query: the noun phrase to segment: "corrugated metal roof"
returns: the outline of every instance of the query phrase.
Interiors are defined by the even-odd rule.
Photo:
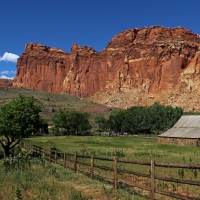
[[[187,115],[183,116],[178,120],[178,121],[172,128],[160,135],[158,136],[165,137],[182,138],[192,138],[190,139],[200,138],[200,115]]]
[[[173,127],[179,128],[179,127],[194,128],[200,128],[200,115],[185,115],[184,117],[183,115]]]
[[[190,139],[200,138],[200,128],[173,128],[175,127],[172,128],[160,135],[158,136],[164,137],[179,138],[192,138]]]

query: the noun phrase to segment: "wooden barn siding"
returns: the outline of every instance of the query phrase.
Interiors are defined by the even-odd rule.
[[[179,138],[163,137],[159,137],[158,139],[159,143],[164,144],[171,144],[183,146],[197,146],[197,143],[198,139],[194,138],[196,139],[192,138],[194,139],[188,138]]]

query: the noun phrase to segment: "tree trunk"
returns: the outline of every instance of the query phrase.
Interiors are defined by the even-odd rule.
[[[2,147],[4,148],[5,156],[8,157],[9,157],[10,153],[10,149],[9,146],[4,146],[6,147]]]

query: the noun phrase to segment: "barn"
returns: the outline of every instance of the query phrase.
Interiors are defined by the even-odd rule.
[[[164,144],[171,144],[185,146],[200,146],[200,115],[184,115],[186,116],[182,116],[174,126],[170,129],[163,133],[158,136],[158,139],[159,143]]]

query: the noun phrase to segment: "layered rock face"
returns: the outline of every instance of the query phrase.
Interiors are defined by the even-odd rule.
[[[14,80],[8,79],[0,78],[0,87],[9,88],[7,87],[12,87],[13,81]]]
[[[73,43],[70,53],[54,48],[47,47],[43,45],[31,43],[25,46],[25,51],[18,61],[17,65],[18,69],[16,79],[15,77],[13,86],[18,87],[25,87],[40,90],[59,93],[64,92],[76,95],[80,97],[88,98],[96,102],[119,107],[129,107],[135,105],[150,105],[155,101],[159,101],[164,104],[168,104],[181,106],[188,110],[192,109],[199,110],[198,105],[198,100],[200,92],[199,85],[200,87],[200,37],[191,31],[180,27],[173,29],[155,26],[150,28],[134,29],[128,30],[114,36],[114,37],[104,50],[99,53],[91,47],[82,47]],[[191,98],[196,98],[195,104],[191,101],[190,106],[189,103]]]

